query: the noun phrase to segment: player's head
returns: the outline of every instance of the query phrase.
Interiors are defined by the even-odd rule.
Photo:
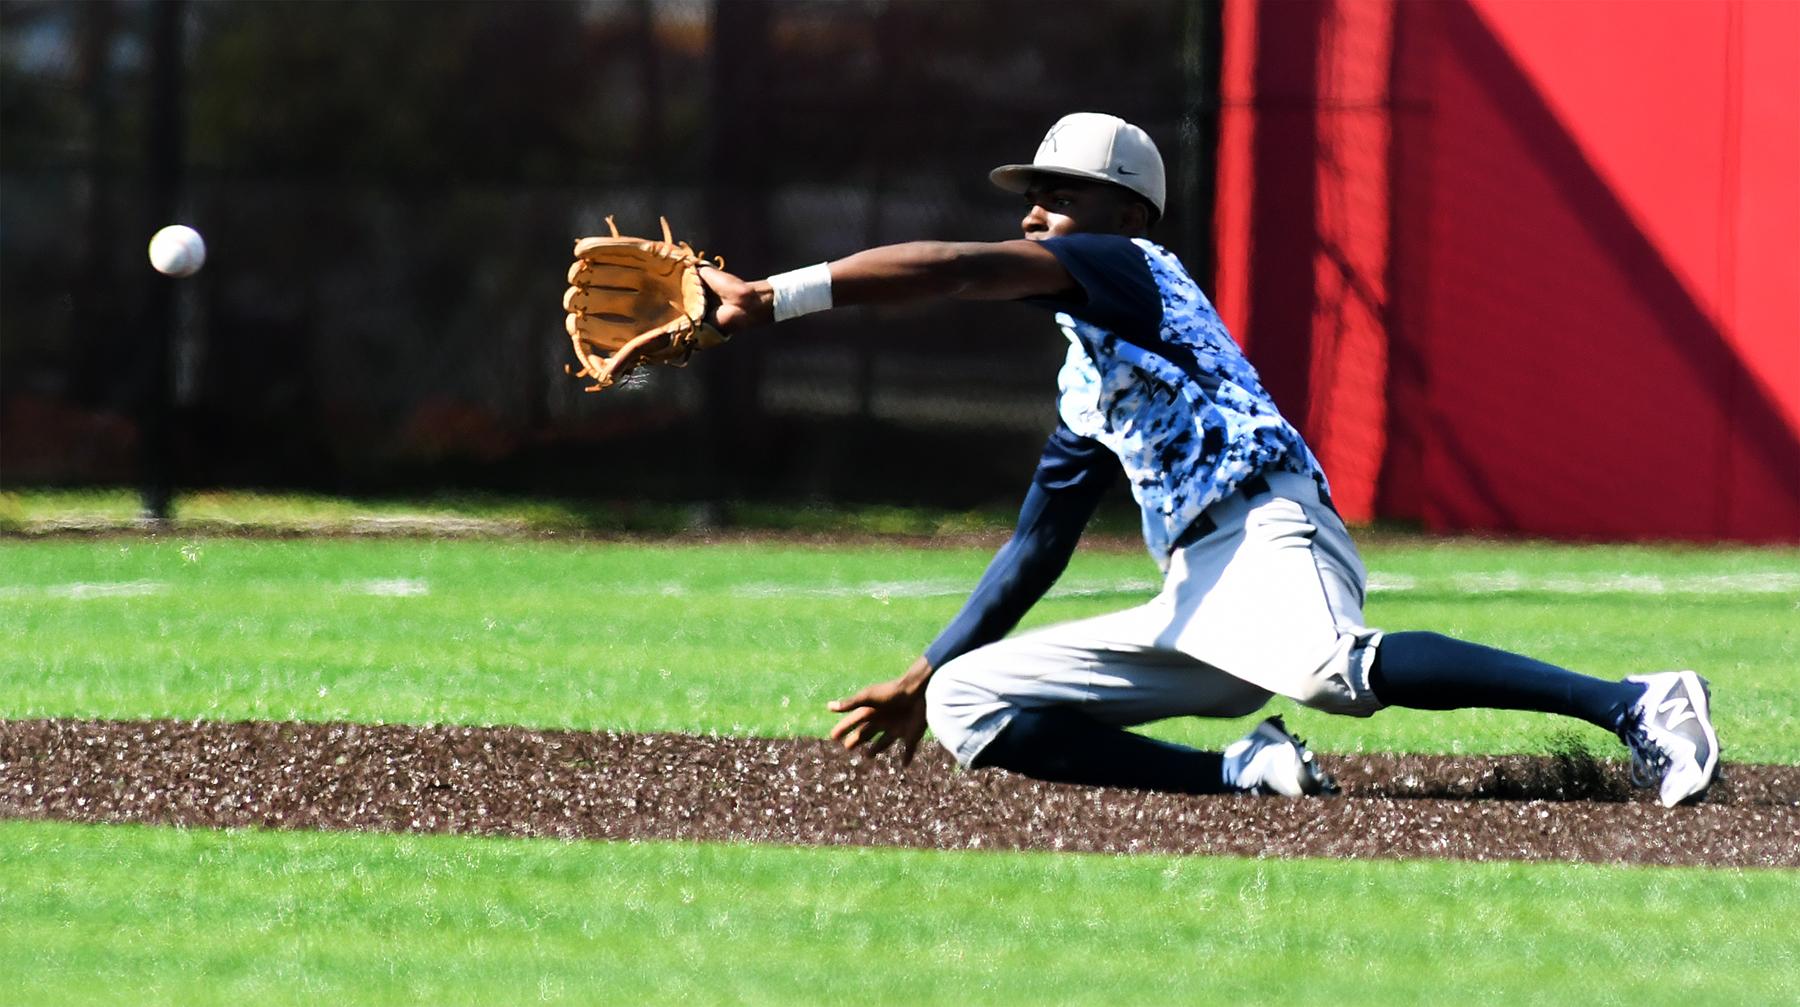
[[[1142,129],[1119,118],[1102,113],[1082,112],[1064,116],[1047,132],[1032,163],[1003,165],[990,171],[990,179],[1003,190],[1025,194],[1031,205],[1022,224],[1029,238],[1084,231],[1138,235],[1146,232],[1164,210],[1166,194],[1164,165],[1155,144]]]
[[[1020,224],[1025,237],[1034,240],[1076,233],[1118,234],[1133,237],[1146,236],[1156,212],[1141,196],[1117,186],[1049,174],[1032,175],[1024,193],[1026,209]]]

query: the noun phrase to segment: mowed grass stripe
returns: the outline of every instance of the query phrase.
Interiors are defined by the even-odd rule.
[[[1534,577],[1505,571],[1424,581],[1408,576],[1376,575],[1367,582],[1369,594],[1419,591],[1455,595],[1747,595],[1767,594],[1800,597],[1800,573],[1762,572],[1674,577],[1621,575],[1608,577]],[[801,598],[867,598],[879,601],[896,597],[961,597],[970,593],[967,582],[938,579],[921,581],[878,581],[820,587],[798,587],[782,582],[736,584],[712,592],[730,598],[796,597]],[[0,599],[37,596],[75,601],[114,597],[131,597],[163,593],[173,586],[166,581],[129,581],[0,587]],[[1108,581],[1061,580],[1047,592],[1050,598],[1117,595],[1143,596],[1159,589],[1159,582],[1138,577]],[[389,578],[354,582],[336,586],[338,591],[379,596],[416,596],[430,593],[430,583],[417,578]],[[691,596],[683,583],[615,586],[614,596],[679,599]],[[244,588],[281,590],[281,585],[250,584]]]
[[[0,963],[16,1003],[518,1002],[1428,1004],[1447,1002],[1624,1005],[1794,1002],[1800,995],[1800,964],[1786,910],[1800,895],[1800,875],[1788,872],[1541,865],[1301,861],[525,841],[422,836],[193,831],[0,822]]]
[[[777,543],[644,545],[511,540],[110,539],[0,542],[0,716],[341,720],[812,735],[830,726],[824,702],[904,667],[952,615],[989,558],[987,550],[809,546]],[[1431,628],[1611,677],[1661,668],[1693,666],[1712,678],[1728,760],[1800,761],[1800,597],[1777,588],[1800,574],[1800,552],[1789,550],[1422,544],[1371,548],[1365,556],[1377,582],[1409,586],[1371,593],[1369,620],[1389,628]],[[1299,727],[1322,751],[1539,752],[1575,744],[1615,757],[1619,749],[1604,733],[1525,714],[1481,711],[1434,715],[1391,710],[1367,722],[1295,712]],[[1060,592],[1028,616],[1026,626],[1112,611],[1149,594],[1155,571],[1143,555],[1088,551],[1077,555]],[[1157,727],[1159,736],[1219,745],[1242,731],[1242,724],[1190,721]],[[1666,593],[1564,592],[1568,585],[1662,585]],[[1668,592],[1670,585],[1744,584],[1744,591]]]

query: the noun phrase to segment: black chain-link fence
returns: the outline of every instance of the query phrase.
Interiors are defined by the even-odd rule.
[[[1157,235],[1203,273],[1209,268],[1214,0],[1081,2],[409,2],[74,3],[9,0],[0,6],[0,471],[4,484],[131,484],[143,478],[161,324],[157,283],[172,291],[170,461],[177,486],[287,486],[365,492],[479,488],[620,498],[829,498],[965,505],[1013,500],[1053,419],[1054,376],[1065,347],[1042,311],[1014,304],[832,312],[747,336],[681,370],[657,369],[627,390],[589,396],[561,372],[568,353],[559,301],[571,242],[615,215],[624,230],[652,234],[665,214],[680,237],[757,277],[881,243],[920,238],[993,239],[1016,235],[1022,204],[985,181],[991,165],[1029,159],[1046,126],[1070,110],[1108,110],[1146,126],[1169,162],[1170,209]],[[209,241],[210,263],[196,278],[171,284],[150,272],[143,249],[170,201]],[[175,88],[157,86],[157,59],[175,56]]]

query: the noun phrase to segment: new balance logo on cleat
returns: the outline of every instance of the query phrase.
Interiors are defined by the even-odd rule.
[[[1678,697],[1659,704],[1657,712],[1661,717],[1665,727],[1672,730],[1684,721],[1696,718],[1687,699],[1683,697]]]
[[[1618,733],[1632,754],[1631,778],[1634,786],[1658,788],[1660,801],[1668,808],[1698,800],[1717,777],[1719,745],[1709,714],[1710,695],[1708,682],[1690,670],[1629,677],[1625,681],[1642,684],[1646,690],[1627,713]]]

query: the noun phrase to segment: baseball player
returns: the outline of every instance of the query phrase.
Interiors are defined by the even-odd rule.
[[[1301,797],[1335,789],[1304,745],[1273,716],[1219,753],[1147,739],[1127,727],[1173,716],[1238,717],[1257,711],[1275,694],[1326,712],[1366,717],[1385,707],[1522,709],[1573,716],[1617,734],[1630,749],[1634,784],[1658,787],[1665,806],[1699,798],[1715,777],[1719,752],[1705,680],[1688,670],[1606,681],[1532,659],[1428,632],[1383,632],[1363,624],[1366,572],[1331,498],[1327,478],[1299,432],[1281,415],[1205,296],[1176,257],[1148,237],[1165,207],[1164,162],[1145,131],[1111,115],[1076,112],[1050,127],[1030,164],[1005,164],[989,174],[999,188],[1024,196],[1023,240],[976,243],[917,242],[881,247],[752,282],[709,267],[700,275],[720,299],[716,324],[728,333],[835,307],[948,298],[1021,300],[1051,311],[1070,347],[1059,377],[1059,419],[1029,485],[1014,534],[997,554],[957,616],[904,674],[829,704],[842,717],[829,734],[846,748],[879,753],[897,742],[909,762],[927,725],[963,768],[999,767],[1044,780],[1192,793],[1257,792]],[[1105,486],[1121,467],[1141,508],[1145,545],[1165,575],[1161,593],[1138,608],[1006,637],[1062,572]]]

